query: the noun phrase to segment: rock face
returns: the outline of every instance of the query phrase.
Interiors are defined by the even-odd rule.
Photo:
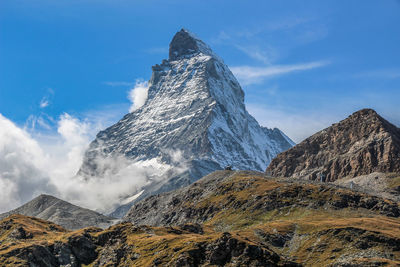
[[[43,194],[18,208],[6,213],[0,214],[0,220],[5,218],[13,214],[19,214],[27,216],[33,216],[42,219],[47,220],[60,225],[67,229],[78,229],[90,226],[107,227],[111,225],[115,219],[101,214],[91,210],[82,208],[52,196]]]
[[[170,44],[169,59],[152,67],[153,72],[149,84],[147,100],[142,107],[126,115],[116,124],[99,133],[87,151],[79,174],[89,179],[109,173],[116,173],[121,169],[121,165],[112,165],[109,159],[121,157],[127,160],[126,167],[132,162],[142,162],[162,164],[165,168],[158,173],[157,177],[147,177],[147,185],[133,191],[131,196],[145,190],[135,201],[155,193],[172,190],[189,184],[215,170],[231,165],[235,169],[264,170],[270,161],[279,153],[291,147],[295,144],[278,129],[262,128],[255,119],[246,111],[244,103],[244,93],[239,84],[227,66],[206,44],[185,30],[181,30],[174,37]],[[131,205],[130,203],[114,215],[121,216]]]
[[[302,142],[290,149],[278,155],[270,164],[267,169],[267,173],[273,176],[278,176],[310,179],[314,180],[319,179],[321,173],[325,175],[327,181],[334,181],[346,177],[354,177],[369,174],[373,172],[380,172],[384,173],[393,172],[400,172],[400,129],[388,122],[371,109],[363,109],[353,114],[346,119],[323,130],[306,139]]]

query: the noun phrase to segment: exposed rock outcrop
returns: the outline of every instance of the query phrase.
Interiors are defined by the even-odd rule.
[[[267,169],[267,174],[274,176],[301,178],[309,179],[313,180],[320,179],[320,174],[323,174],[326,181],[333,181],[347,177],[354,177],[369,174],[373,172],[400,172],[400,129],[395,126],[384,119],[371,109],[364,109],[354,113],[346,119],[319,132],[306,139],[292,148],[278,155],[270,164]]]

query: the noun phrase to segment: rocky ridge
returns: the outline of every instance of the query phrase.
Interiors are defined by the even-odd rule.
[[[43,194],[25,204],[20,207],[0,215],[0,220],[14,214],[19,214],[27,216],[32,216],[55,223],[67,229],[73,230],[91,226],[95,226],[105,228],[109,226],[115,222],[115,219],[101,214],[91,210],[82,208],[52,196]]]
[[[68,231],[59,226],[36,218],[19,215],[14,215],[0,222],[0,264],[8,266],[65,266],[76,267],[84,265],[97,266],[206,266],[214,265],[219,266],[299,266],[296,264],[285,260],[266,246],[246,240],[235,234],[225,233],[217,233],[209,229],[201,232],[190,230],[197,227],[189,226],[158,228],[143,226],[134,226],[130,223],[119,224],[104,230],[97,228],[88,228],[73,232]]]
[[[374,172],[389,173],[400,173],[400,129],[395,126],[384,119],[371,109],[364,109],[354,113],[346,119],[319,132],[306,139],[292,148],[279,154],[270,164],[267,169],[268,174],[274,176],[300,178],[315,180],[320,178],[320,174],[324,175],[326,181],[332,181],[348,177],[355,177],[369,174]]]

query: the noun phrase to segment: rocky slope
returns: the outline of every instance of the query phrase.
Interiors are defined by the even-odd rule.
[[[136,227],[129,223],[120,224],[103,231],[98,228],[88,228],[74,232],[69,232],[54,224],[36,218],[17,215],[13,216],[0,222],[0,265],[5,266],[66,266],[75,267],[84,265],[97,266],[222,266],[296,266],[296,264],[288,262],[263,244],[257,244],[243,238],[236,234],[222,233],[217,233],[212,230],[190,225],[185,225],[178,227],[157,228],[144,226]]]
[[[244,102],[244,93],[236,79],[221,59],[204,43],[186,30],[181,30],[173,38],[170,44],[169,59],[152,67],[153,72],[149,84],[147,100],[142,107],[126,115],[116,124],[99,133],[86,152],[79,174],[89,179],[97,179],[105,175],[114,176],[123,169],[128,169],[131,164],[142,164],[158,170],[155,175],[144,176],[132,175],[132,179],[136,179],[141,181],[137,188],[133,188],[128,198],[142,192],[135,202],[153,193],[168,191],[187,185],[213,171],[232,165],[234,169],[264,170],[272,159],[279,153],[291,147],[294,143],[278,129],[263,128],[246,110]],[[120,217],[130,207],[129,203],[113,214]]]
[[[184,223],[202,223],[219,218],[224,220],[228,217],[242,212],[245,217],[235,223],[239,224],[242,219],[248,224],[247,219],[254,221],[250,217],[256,218],[259,214],[265,214],[282,210],[303,209],[318,211],[322,210],[334,212],[340,210],[358,211],[378,214],[390,217],[400,217],[400,206],[398,202],[388,200],[357,191],[353,191],[346,188],[324,183],[311,183],[304,181],[296,181],[267,178],[262,173],[245,171],[217,171],[188,186],[175,191],[149,197],[135,204],[123,219],[139,225],[144,224],[153,226],[176,225]]]
[[[393,201],[400,202],[400,173],[386,173],[374,172],[369,174],[355,177],[351,177],[343,179],[335,180],[334,184],[350,188],[351,187],[357,190],[365,192],[369,194],[393,200]]]
[[[263,173],[251,172],[218,171],[211,174],[188,187],[172,192],[150,197],[134,205],[124,219],[137,224],[146,224],[155,226],[176,225],[191,223],[198,223],[218,231],[235,233],[244,238],[268,246],[279,255],[307,266],[376,266],[388,264],[400,264],[400,203],[325,183],[267,177]]]
[[[400,129],[387,121],[377,114],[374,110],[368,109],[364,109],[354,113],[346,119],[323,130],[306,139],[302,142],[290,149],[278,155],[270,164],[267,169],[267,173],[274,176],[301,178],[314,180],[319,179],[320,174],[325,175],[327,181],[333,181],[347,177],[355,177],[368,174],[375,172],[388,173],[392,172],[400,173]]]
[[[114,218],[108,217],[91,210],[82,208],[57,198],[49,195],[42,194],[34,199],[18,208],[0,215],[0,219],[3,219],[13,214],[19,214],[28,216],[32,216],[58,224],[67,229],[78,229],[90,226],[95,226],[104,228],[110,226],[115,220]]]

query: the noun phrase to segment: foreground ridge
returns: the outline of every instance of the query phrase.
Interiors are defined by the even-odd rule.
[[[201,179],[191,186],[172,192],[150,197],[134,206],[126,218],[132,221],[120,223],[105,230],[92,227],[72,232],[37,218],[15,215],[0,221],[0,265],[25,266],[29,264],[56,266],[64,265],[77,266],[83,264],[93,266],[288,266],[375,266],[387,265],[395,266],[400,264],[400,203],[324,183],[267,177],[263,173],[247,171],[217,171]],[[151,224],[151,226],[139,225],[143,223]],[[154,211],[159,215],[154,217]]]

